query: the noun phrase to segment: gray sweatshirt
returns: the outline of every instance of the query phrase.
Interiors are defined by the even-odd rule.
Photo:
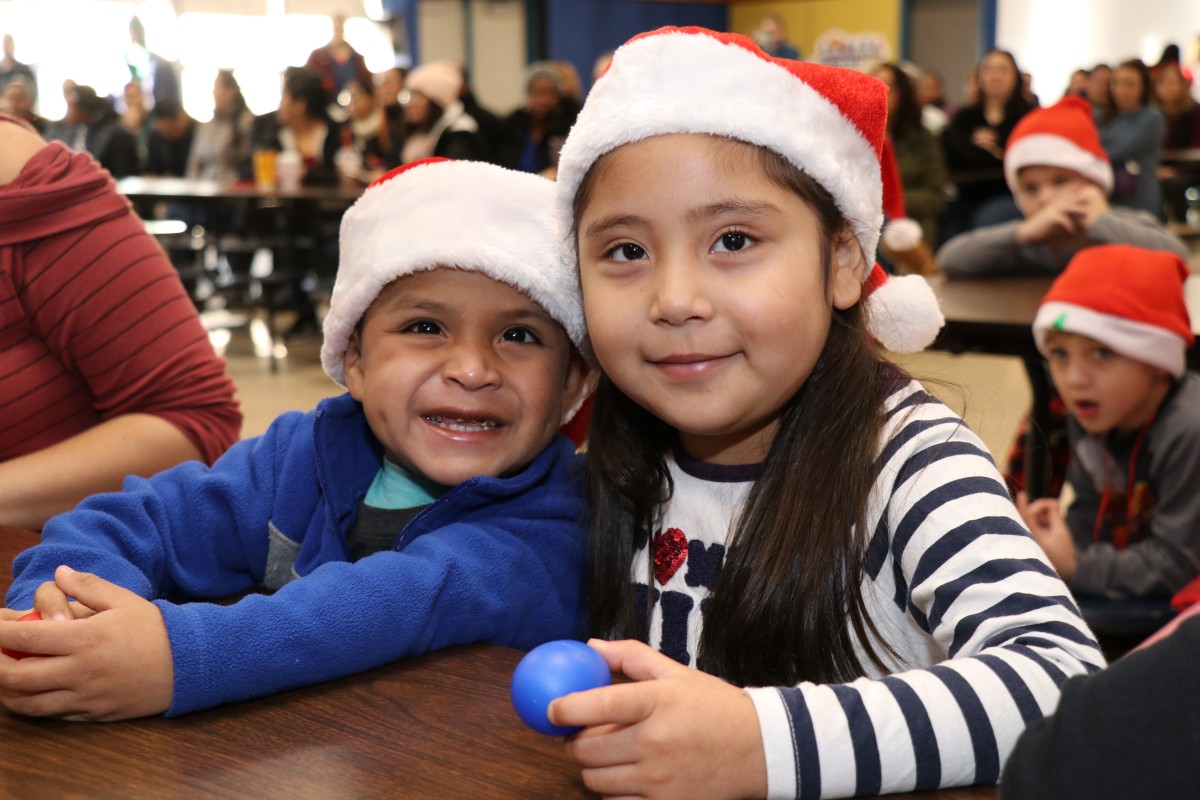
[[[1088,436],[1073,418],[1068,418],[1072,457],[1066,476],[1077,496],[1067,512],[1067,523],[1078,550],[1077,569],[1069,587],[1077,593],[1115,597],[1170,596],[1200,574],[1200,375],[1189,372],[1166,398],[1138,450],[1135,468],[1135,484],[1142,484],[1142,538],[1119,550],[1111,543],[1112,531],[1107,523],[1102,524],[1098,543],[1093,537],[1106,481],[1114,493],[1109,502],[1123,519],[1127,510],[1125,499],[1136,435]]]
[[[1018,220],[963,233],[947,241],[937,252],[936,260],[943,273],[949,278],[976,278],[1015,275],[1058,275],[1077,250],[1060,248],[1043,242],[1020,244],[1017,239]],[[1174,252],[1186,261],[1188,253],[1185,245],[1151,214],[1120,207],[1111,207],[1096,218],[1086,233],[1087,245],[1122,243],[1144,248]]]

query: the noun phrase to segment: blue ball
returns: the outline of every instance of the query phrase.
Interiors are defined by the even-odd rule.
[[[557,640],[540,645],[525,655],[514,671],[511,683],[511,698],[518,716],[528,725],[538,732],[553,736],[565,736],[578,731],[580,727],[560,726],[550,723],[547,717],[548,706],[555,699],[570,693],[610,685],[611,673],[607,663],[598,651],[581,642],[572,640]]]

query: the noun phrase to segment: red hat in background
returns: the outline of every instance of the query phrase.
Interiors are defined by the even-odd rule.
[[[1031,110],[1017,123],[1009,137],[1004,157],[1005,176],[1010,189],[1016,191],[1018,171],[1028,166],[1054,166],[1075,171],[1103,188],[1106,194],[1112,191],[1113,174],[1108,155],[1103,148],[1088,101],[1070,95],[1053,106]]]
[[[1165,251],[1149,250],[1128,245],[1105,245],[1084,249],[1074,256],[1043,299],[1032,326],[1038,348],[1044,353],[1046,336],[1051,331],[1063,331],[1083,335],[1103,343],[1119,354],[1160,368],[1179,378],[1186,370],[1186,351],[1195,342],[1182,288],[1190,272],[1178,255]]]

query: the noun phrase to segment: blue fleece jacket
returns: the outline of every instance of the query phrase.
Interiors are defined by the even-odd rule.
[[[41,543],[18,556],[6,605],[11,608],[31,608],[35,590],[61,564],[96,574],[156,602],[166,622],[174,663],[174,694],[168,717],[344,676],[450,645],[481,641],[526,649],[548,640],[582,636],[586,626],[585,557],[581,460],[568,440],[560,436],[525,469],[511,478],[469,478],[417,515],[399,534],[392,549],[349,563],[345,540],[384,455],[357,402],[347,395],[323,401],[314,412],[282,414],[263,436],[239,442],[210,468],[193,461],[148,479],[128,478],[123,492],[98,495],[46,524]],[[169,601],[161,598],[223,598],[265,586],[281,586],[274,594],[251,594],[231,605]],[[290,576],[267,574],[285,550]]]

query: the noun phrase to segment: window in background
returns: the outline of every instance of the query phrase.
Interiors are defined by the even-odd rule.
[[[189,12],[176,16],[171,0],[124,1],[120,0],[0,0],[0,33],[12,33],[16,42],[18,59],[36,67],[40,114],[54,120],[66,114],[62,86],[66,79],[93,86],[100,94],[120,98],[129,76],[124,57],[130,45],[129,21],[135,14],[143,21],[148,49],[178,63],[184,107],[195,118],[204,122],[212,116],[212,85],[218,69],[233,68],[251,110],[260,114],[278,107],[283,72],[288,66],[304,64],[312,50],[328,42],[332,35],[332,22],[325,16],[283,13],[283,3],[269,3],[267,16]],[[370,70],[380,71],[392,65],[394,56],[388,27],[365,18],[350,18],[345,25],[346,40],[363,55]]]

